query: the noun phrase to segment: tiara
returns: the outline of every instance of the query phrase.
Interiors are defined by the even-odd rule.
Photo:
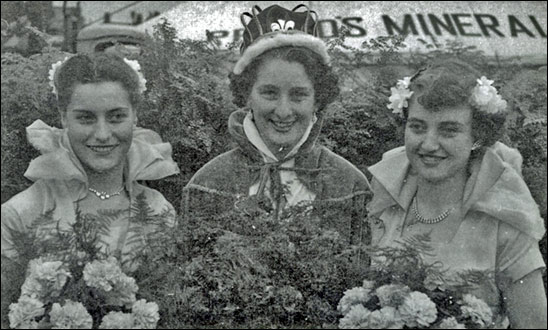
[[[146,89],[146,80],[141,72],[141,67],[137,60],[130,60],[123,58],[124,62],[133,69],[136,73],[138,77],[139,83],[139,93],[143,93]],[[52,93],[58,98],[58,92],[55,85],[55,79],[58,69],[71,57],[65,57],[64,59],[57,62],[52,65],[48,73],[49,79],[49,84],[52,88]]]
[[[500,113],[505,111],[507,107],[507,102],[503,100],[494,86],[492,86],[494,80],[489,80],[483,75],[481,78],[476,80],[477,83],[473,90],[469,100],[469,103],[480,111],[490,114]],[[396,87],[391,87],[391,94],[389,98],[390,103],[386,106],[390,109],[393,109],[392,113],[402,114],[402,110],[408,106],[408,100],[414,93],[408,89],[412,77],[406,77],[402,80],[398,80]]]
[[[291,46],[308,48],[319,55],[326,65],[329,61],[329,57],[325,44],[319,37],[319,33],[316,12],[311,10],[304,4],[300,4],[291,10],[289,10],[278,5],[273,5],[263,10],[258,6],[253,7],[251,13],[245,12],[240,15],[240,19],[244,28],[243,41],[240,50],[241,56],[233,70],[235,74],[240,74],[253,59],[270,49],[286,46]],[[307,11],[297,11],[304,7]],[[246,17],[250,20],[246,24]]]

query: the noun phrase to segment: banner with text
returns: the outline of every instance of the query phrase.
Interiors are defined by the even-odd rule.
[[[339,35],[342,26],[349,28],[349,35],[345,42],[354,47],[359,47],[365,41],[378,36],[406,35],[405,43],[407,47],[401,50],[407,52],[413,51],[422,52],[429,50],[427,44],[443,44],[449,41],[457,41],[466,46],[474,46],[489,56],[495,56],[499,58],[517,58],[527,62],[546,63],[547,51],[547,1],[454,1],[450,2],[418,1],[401,2],[393,1],[300,1],[220,1],[200,2],[188,1],[181,4],[157,18],[143,24],[142,28],[150,32],[154,26],[164,17],[174,25],[180,38],[215,40],[221,48],[231,43],[241,41],[243,30],[240,20],[240,13],[251,11],[252,6],[257,5],[264,8],[276,3],[290,9],[303,2],[319,15],[319,29],[321,37],[325,39]]]

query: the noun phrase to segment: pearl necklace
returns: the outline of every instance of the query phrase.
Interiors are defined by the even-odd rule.
[[[422,223],[427,224],[434,224],[440,222],[446,218],[453,210],[455,208],[451,208],[446,210],[436,217],[434,218],[426,218],[421,215],[420,214],[418,210],[417,202],[417,198],[415,195],[412,208],[416,219],[417,220]]]
[[[119,190],[111,194],[102,191],[98,191],[90,187],[87,189],[92,192],[99,198],[102,200],[106,200],[114,196],[119,195],[120,195],[123,190],[124,190],[124,186],[122,186]]]

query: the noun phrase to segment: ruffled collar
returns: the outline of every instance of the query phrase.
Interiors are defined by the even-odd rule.
[[[43,154],[32,160],[24,176],[33,181],[44,179],[71,181],[82,183],[85,188],[83,191],[87,193],[88,181],[85,170],[73,151],[70,144],[66,130],[48,126],[42,120],[37,120],[26,129],[28,141]],[[163,143],[159,135],[153,131],[135,126],[133,134],[133,140],[128,153],[124,170],[126,188],[131,195],[133,191],[133,183],[138,180],[155,180],[179,173],[179,169],[176,163],[171,158],[171,143]]]
[[[467,181],[464,192],[463,215],[472,210],[485,213],[509,224],[539,241],[544,234],[545,228],[537,205],[531,195],[529,190],[521,176],[521,156],[517,150],[508,147],[502,143],[498,142],[486,150],[484,157],[474,161],[471,165],[471,174]],[[375,215],[382,213],[386,208],[397,205],[406,211],[417,189],[417,177],[413,172],[405,152],[405,147],[400,147],[383,154],[383,160],[368,168],[379,185],[374,190],[375,196],[368,206],[369,212]]]

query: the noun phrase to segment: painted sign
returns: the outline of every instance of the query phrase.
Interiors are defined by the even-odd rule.
[[[459,41],[465,46],[474,46],[488,55],[503,58],[519,58],[525,61],[546,63],[547,49],[547,1],[455,1],[451,2],[419,1],[400,2],[392,1],[307,1],[303,2],[291,1],[274,2],[270,1],[225,1],[191,2],[183,3],[142,26],[148,31],[164,17],[176,27],[180,38],[217,40],[220,47],[241,40],[243,31],[239,15],[244,12],[250,12],[253,5],[259,5],[262,9],[276,3],[291,9],[302,2],[318,13],[320,34],[324,39],[339,35],[342,25],[349,29],[349,35],[346,41],[350,46],[359,47],[365,41],[378,36],[399,35],[406,35],[404,51],[427,51],[425,42],[442,44],[448,41]]]

